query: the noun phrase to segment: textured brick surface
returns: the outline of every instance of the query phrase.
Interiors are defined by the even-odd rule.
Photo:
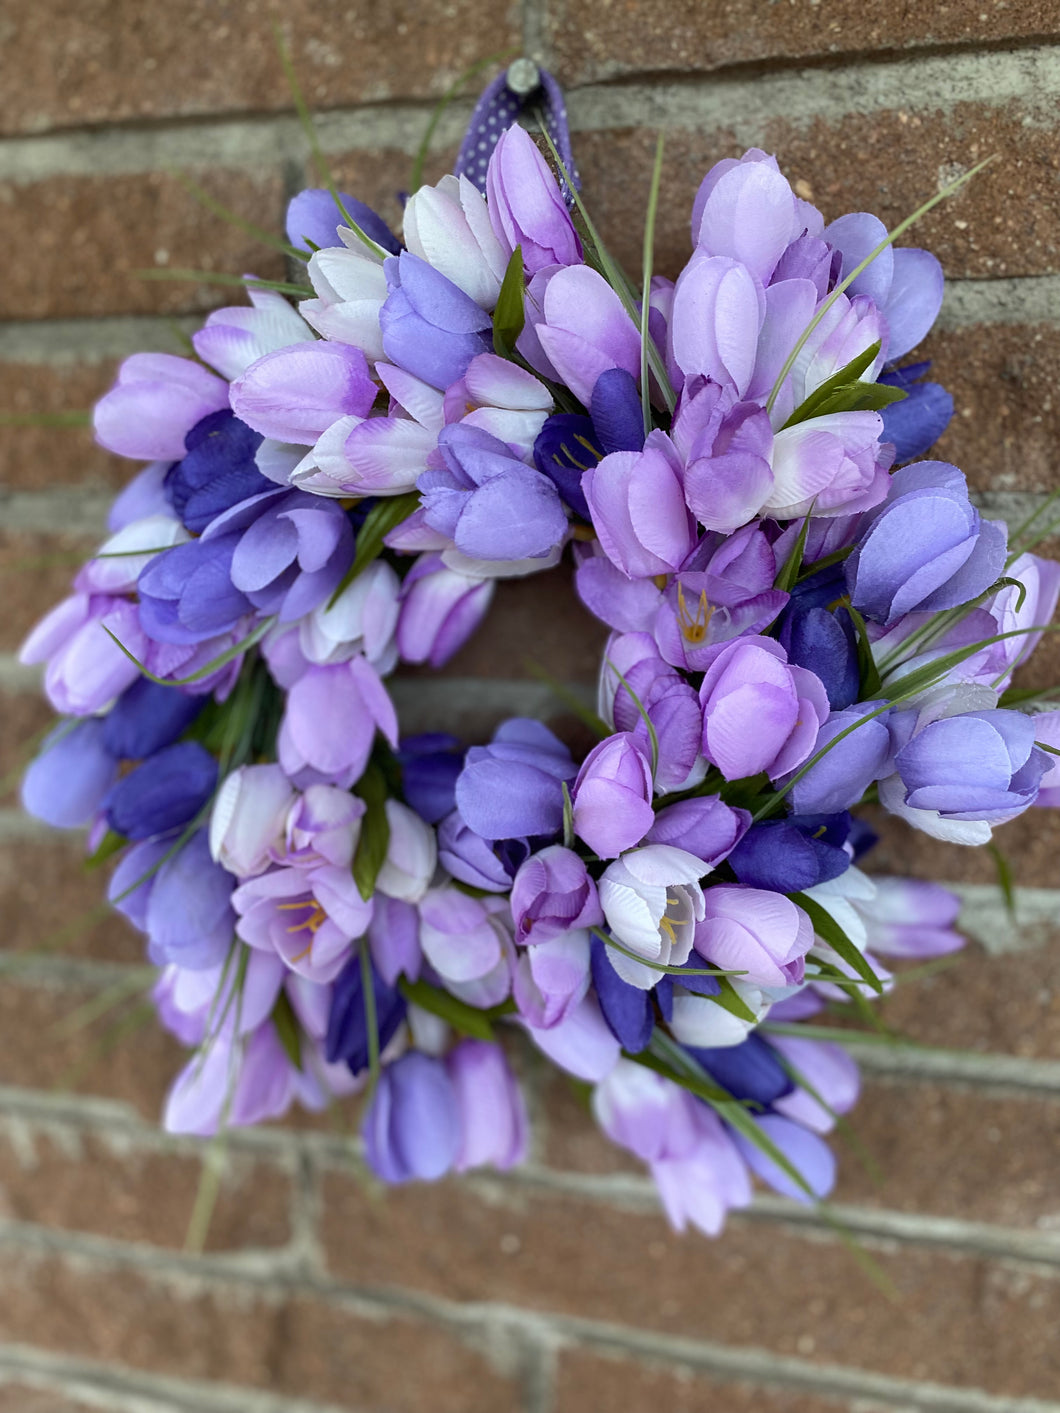
[[[650,1408],[666,1409],[668,1413],[843,1413],[849,1405],[814,1395],[718,1381],[693,1370],[638,1366],[629,1361],[584,1351],[566,1351],[560,1356],[555,1413],[584,1413],[588,1410],[606,1409],[608,1413],[641,1413]]]
[[[120,488],[134,473],[137,463],[111,455],[95,444],[89,426],[23,426],[3,425],[4,413],[33,416],[88,411],[113,381],[114,363],[110,360],[100,363],[76,364],[58,369],[15,364],[3,365],[0,381],[0,490],[46,490],[65,485]]]
[[[777,119],[764,125],[759,145],[777,155],[781,168],[831,219],[851,210],[873,210],[890,228],[906,217],[946,182],[994,152],[999,156],[973,183],[925,217],[904,242],[931,248],[951,278],[1036,274],[1057,269],[1060,245],[1051,212],[1055,206],[1060,151],[1055,130],[1026,124],[1020,107],[988,108],[961,102],[947,115],[884,111],[869,117],[853,115],[836,124],[815,120],[802,127]],[[648,194],[657,132],[641,129],[578,134],[577,147],[586,203],[606,240],[628,271],[641,269],[642,220],[630,220],[630,202],[639,212]],[[677,130],[667,134],[656,244],[656,270],[673,277],[688,259],[691,200],[704,173],[719,158],[739,155],[745,146],[723,131],[699,134]]]
[[[0,1217],[174,1248],[183,1243],[199,1187],[203,1167],[198,1158],[140,1150],[122,1135],[112,1140],[67,1129],[36,1128],[19,1123],[0,1133]],[[212,1250],[281,1246],[289,1238],[290,1178],[263,1163],[253,1166],[246,1158],[231,1159],[210,1223],[208,1243]]]
[[[134,271],[165,267],[215,271],[238,275],[249,272],[266,279],[284,279],[283,257],[237,227],[206,211],[173,176],[157,173],[139,176],[53,178],[22,186],[0,183],[0,203],[6,242],[21,255],[0,288],[0,319],[33,319],[132,313],[183,313],[243,300],[240,291],[202,283],[137,279]],[[199,183],[235,212],[271,230],[282,228],[284,201],[279,175],[268,170],[256,172],[209,172]]]
[[[127,921],[103,906],[108,870],[86,871],[82,835],[57,833],[22,841],[9,840],[0,845],[0,910],[7,921],[0,944],[3,951],[87,957],[138,964],[146,962],[143,938]]]
[[[864,809],[864,815],[880,833],[880,841],[865,860],[872,872],[922,877],[944,882],[993,883],[997,880],[996,863],[986,850],[946,843],[912,830],[905,823],[877,808]],[[1016,883],[1025,886],[1058,887],[1060,883],[1057,849],[1060,844],[1060,817],[1055,809],[1035,808],[996,830],[993,841],[1010,862]]]
[[[699,0],[548,0],[552,60],[567,83],[595,81],[633,72],[703,72],[729,65],[779,58],[805,58],[948,44],[981,44],[991,40],[1037,36],[1056,28],[1055,8],[1046,0],[1021,0],[1020,4],[975,0],[897,7],[884,0],[790,0],[786,3],[763,4],[756,0],[729,0],[723,4],[706,4]]]
[[[0,807],[11,805],[17,796],[18,779],[43,732],[50,729],[54,719],[51,709],[41,696],[31,692],[12,694],[0,692],[0,720],[4,724],[0,734]]]
[[[0,589],[4,610],[0,623],[0,651],[15,651],[32,627],[49,609],[69,592],[71,582],[77,570],[97,542],[74,535],[33,533],[21,534],[4,533],[0,521]]]
[[[385,6],[318,1],[255,0],[239,5],[208,0],[192,0],[177,10],[128,0],[44,0],[40,4],[17,6],[5,13],[0,62],[0,129],[16,132],[135,118],[283,109],[292,106],[271,27],[278,20],[289,44],[301,87],[315,107],[406,97],[437,96],[474,61],[519,45],[519,8],[502,0],[448,0],[425,11],[419,0],[398,0]]]
[[[89,1413],[94,1406],[72,1398],[65,1394],[42,1389],[31,1388],[24,1385],[0,1385],[0,1413]]]
[[[28,1341],[61,1352],[189,1378],[214,1379],[334,1402],[349,1408],[385,1408],[391,1413],[506,1413],[520,1406],[513,1380],[496,1370],[482,1354],[449,1332],[406,1317],[375,1318],[310,1299],[286,1297],[278,1285],[270,1291],[221,1285],[213,1289],[191,1279],[170,1284],[135,1271],[97,1272],[57,1260],[5,1251],[0,1278],[0,1337],[16,1342]]]
[[[895,1376],[930,1379],[1014,1394],[1052,1396],[1060,1376],[1060,1360],[1050,1335],[1060,1309],[1060,1285],[1029,1270],[1010,1269],[979,1259],[910,1249],[876,1255],[899,1295],[892,1303],[852,1265],[841,1244],[787,1233],[781,1228],[733,1223],[722,1241],[670,1235],[661,1217],[615,1211],[574,1199],[520,1193],[509,1200],[484,1203],[468,1184],[447,1183],[426,1189],[395,1190],[375,1205],[347,1179],[335,1176],[326,1182],[323,1230],[333,1270],[361,1283],[425,1290],[466,1301],[494,1299],[632,1326],[879,1370]],[[724,1299],[691,1298],[691,1292],[724,1292]]]

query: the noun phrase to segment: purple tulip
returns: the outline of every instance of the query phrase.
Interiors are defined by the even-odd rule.
[[[798,815],[836,814],[858,803],[871,784],[889,774],[892,768],[894,746],[886,713],[875,715],[881,704],[877,702],[864,702],[829,715],[818,733],[807,758],[823,753],[792,786],[789,796],[792,807]]]
[[[535,945],[550,941],[573,929],[584,929],[601,924],[603,920],[595,885],[582,860],[570,849],[555,844],[535,854],[521,865],[512,882],[510,899],[517,943]]]
[[[603,673],[604,691],[615,690],[610,713],[616,727],[632,735],[646,757],[653,749],[648,722],[654,730],[657,753],[654,776],[654,787],[660,794],[678,790],[696,782],[703,772],[700,767],[694,779],[690,778],[700,763],[702,712],[693,686],[660,658],[653,641],[647,634],[627,634],[611,640]],[[616,677],[621,672],[624,682]]]
[[[254,611],[250,598],[232,584],[232,562],[239,540],[237,532],[182,543],[155,557],[139,576],[140,622],[145,633],[156,642],[183,645],[193,645],[234,629],[243,617]]]
[[[765,890],[722,884],[705,890],[702,920],[696,925],[693,945],[698,954],[716,967],[745,973],[741,980],[746,984],[773,987],[783,987],[802,982],[804,975],[806,954],[814,944],[814,932],[807,915],[784,895]]]
[[[624,369],[632,378],[640,378],[640,334],[615,291],[599,273],[585,265],[574,265],[550,274],[541,302],[542,318],[533,324],[534,308],[528,307],[528,321],[547,360],[559,378],[587,408],[600,375],[613,368]]]
[[[729,781],[767,772],[773,780],[800,765],[811,752],[818,730],[828,717],[829,709],[823,686],[811,671],[787,664],[783,649],[771,639],[742,637],[724,648],[707,670],[699,692],[704,711],[703,754],[720,769]]]
[[[590,982],[590,934],[584,930],[562,932],[551,939],[527,948],[518,955],[513,975],[513,995],[520,1015],[532,1026],[547,1029],[561,1023],[587,994]]]
[[[41,750],[26,770],[21,787],[21,802],[26,812],[55,828],[79,828],[90,823],[117,777],[118,761],[105,745],[105,719],[87,718],[81,721],[60,723],[47,737]]]
[[[587,470],[582,479],[582,487],[598,537],[609,559],[629,578],[645,578],[673,572],[683,564],[695,545],[694,525],[684,497],[680,462],[669,438],[657,431],[650,433],[642,452],[615,452]]]
[[[232,903],[239,917],[235,932],[250,946],[259,950],[275,952],[290,969],[316,983],[332,982],[348,961],[353,941],[364,936],[372,916],[372,903],[364,901],[348,869],[326,864],[311,869],[280,867],[242,883],[232,895]]]
[[[802,1183],[797,1183],[756,1144],[738,1132],[733,1135],[742,1157],[755,1174],[782,1195],[806,1203],[824,1199],[834,1186],[836,1167],[834,1155],[819,1136],[781,1115],[768,1114],[751,1120],[783,1155],[801,1177]]]
[[[457,1159],[460,1141],[460,1114],[456,1090],[444,1062],[412,1050],[382,1070],[372,1101],[364,1117],[363,1128],[366,1161],[374,1173],[386,1183],[397,1184],[412,1180],[433,1181],[450,1171]]]
[[[486,190],[490,220],[495,234],[509,256],[520,246],[527,277],[546,267],[579,265],[582,260],[582,247],[556,180],[530,135],[518,125],[512,125],[497,141],[486,173]]]
[[[244,531],[234,551],[231,563],[232,584],[263,614],[275,614],[282,623],[302,618],[332,595],[352,561],[354,552],[354,538],[349,518],[336,502],[294,491],[272,500]]]
[[[242,501],[272,489],[271,483],[258,469],[254,456],[262,441],[261,436],[226,409],[209,415],[189,431],[185,440],[186,454],[170,468],[165,477],[165,490],[168,501],[186,529],[196,535],[201,534],[216,516]]]
[[[425,733],[420,735],[402,738],[397,758],[402,770],[402,783],[404,798],[427,823],[437,824],[455,808],[455,786],[463,765],[464,751],[458,738],[442,733]]]
[[[324,667],[312,666],[289,689],[277,743],[280,766],[296,784],[305,783],[335,783],[346,788],[359,778],[368,759],[377,727],[394,747],[397,743],[397,721],[392,702],[375,670],[362,655],[347,662]]]
[[[280,441],[309,446],[343,416],[367,417],[378,391],[370,376],[363,351],[343,343],[314,340],[283,347],[257,360],[231,386],[231,408],[240,419],[262,435]]]
[[[803,891],[843,874],[851,864],[851,852],[844,846],[851,821],[848,815],[837,814],[833,816],[814,815],[777,820],[767,820],[753,826],[729,855],[729,862],[739,882],[746,886],[787,894]]]
[[[771,464],[775,437],[767,413],[752,402],[734,402],[732,393],[708,381],[689,399],[682,398],[674,425],[673,438],[686,461],[684,486],[687,503],[701,525],[709,530],[731,533],[761,513],[775,493],[775,475]]]
[[[852,293],[868,295],[879,307],[887,325],[888,335],[883,350],[888,361],[893,362],[905,355],[924,338],[935,321],[942,303],[944,280],[941,265],[934,255],[921,249],[886,246],[850,286]],[[824,229],[825,239],[842,254],[841,277],[845,277],[874,249],[886,239],[886,229],[876,216],[859,212],[840,217]]]
[[[742,397],[749,387],[755,367],[759,335],[767,308],[762,286],[745,266],[726,256],[709,256],[695,253],[676,283],[670,330],[671,356],[675,373],[689,379],[698,376],[712,380]]]
[[[458,1043],[446,1056],[445,1065],[456,1097],[458,1147],[453,1167],[459,1172],[485,1165],[505,1170],[526,1160],[529,1146],[529,1122],[523,1097],[500,1046],[479,1040],[467,1039]]]
[[[694,797],[664,808],[656,813],[653,824],[645,836],[645,842],[673,845],[693,854],[712,868],[727,857],[747,830],[751,817],[747,810],[730,807],[718,795]]]
[[[232,943],[235,918],[230,902],[235,879],[211,859],[205,830],[200,830],[173,856],[160,864],[152,880],[144,914],[144,925],[149,941],[148,950],[151,961],[158,965],[172,962],[193,970],[202,970],[222,964]]]
[[[288,204],[286,215],[287,240],[299,249],[308,253],[312,247],[323,249],[342,246],[335,230],[340,226],[347,228],[347,215],[352,218],[367,236],[392,254],[398,254],[400,245],[382,218],[368,206],[346,193],[339,193],[339,206],[330,190],[321,188],[308,188],[297,193]]]
[[[428,459],[428,468],[418,479],[426,523],[455,542],[458,549],[471,558],[485,560],[516,560],[545,557],[564,541],[568,523],[554,482],[513,455],[505,444],[481,428],[461,423],[444,428],[439,435],[437,449]]]
[[[127,839],[140,840],[178,828],[194,818],[213,796],[217,783],[218,767],[216,759],[198,742],[189,741],[169,746],[145,760],[111,787],[102,805],[110,828]]]
[[[96,404],[93,414],[94,431],[100,444],[119,455],[150,461],[177,461],[185,455],[185,435],[206,416],[229,406],[229,385],[192,360],[159,353],[139,353],[124,360],[119,369],[115,386]]]
[[[465,823],[484,839],[504,839],[554,835],[562,829],[563,813],[562,781],[571,782],[577,770],[567,748],[541,723],[523,718],[513,718],[497,728],[490,746],[470,748],[456,786],[456,804]]]
[[[474,356],[490,350],[491,318],[468,295],[426,262],[404,250],[399,256],[386,259],[384,267],[389,293],[379,315],[386,358],[433,387],[443,390],[463,376]]]
[[[860,1078],[857,1064],[842,1046],[816,1040],[784,1035],[770,1037],[770,1044],[783,1057],[796,1079],[795,1090],[774,1102],[777,1111],[801,1126],[819,1134],[829,1133],[835,1126],[837,1117],[849,1112],[857,1101],[860,1088]]]
[[[864,522],[855,548],[844,567],[853,605],[868,617],[889,625],[911,611],[932,612],[965,604],[985,591],[1004,571],[1007,535],[1004,523],[981,520],[979,513],[970,503],[964,474],[948,463],[928,461],[905,467],[893,474],[887,502]]]
[[[650,760],[639,742],[627,731],[610,736],[592,749],[579,770],[572,792],[574,831],[600,858],[614,858],[643,839],[655,819],[652,806],[653,786]]]
[[[374,968],[388,986],[395,987],[401,974],[414,982],[419,976],[422,965],[422,952],[419,940],[419,915],[414,905],[376,893],[373,899],[372,919],[369,925],[368,936]]]
[[[368,1068],[370,1052],[368,1029],[368,1014],[364,990],[365,971],[361,955],[353,955],[332,985],[325,1037],[325,1053],[328,1063],[343,1062],[355,1077]],[[372,963],[368,969],[375,1005],[376,1035],[380,1054],[385,1051],[406,1018],[407,1006],[404,998],[395,985],[389,984]]]
[[[693,217],[693,237],[697,247],[709,256],[728,256],[744,265],[762,285],[768,283],[780,258],[788,247],[805,230],[798,202],[775,160],[748,160],[744,158],[712,180],[713,173],[705,180],[695,203]]]
[[[475,632],[487,612],[495,590],[494,580],[475,579],[447,567],[439,554],[421,555],[404,579],[401,592],[401,607],[396,632],[398,650],[403,661],[413,663],[428,662],[434,669],[443,666]]]
[[[899,463],[909,462],[925,455],[945,431],[953,416],[954,406],[953,396],[938,383],[921,381],[931,365],[929,360],[884,372],[877,380],[881,384],[897,387],[906,393],[905,400],[888,405],[882,410],[883,426],[882,439],[895,445],[895,460]]]
[[[263,289],[247,288],[250,306],[228,307],[212,311],[207,317],[204,327],[191,336],[198,358],[230,380],[240,377],[250,365],[271,352],[307,341],[311,332],[298,311],[278,292]]]
[[[944,819],[1001,823],[1026,809],[1035,800],[1042,777],[1052,765],[1052,758],[1035,746],[1035,719],[1015,711],[995,710],[968,713],[931,722],[896,753],[895,766],[905,791],[903,803],[910,809],[938,812]]]
[[[438,862],[454,879],[485,891],[508,893],[512,883],[512,874],[507,862],[493,842],[478,835],[465,824],[458,810],[455,809],[438,824]]]
[[[420,903],[420,943],[427,961],[446,981],[458,983],[477,980],[489,974],[502,957],[502,938],[492,914],[481,899],[471,897],[455,888],[444,886],[429,890]]]
[[[159,685],[146,678],[139,678],[122,694],[104,719],[104,740],[108,751],[116,759],[144,759],[176,741],[197,717],[205,704],[203,700],[189,695],[177,688]]]

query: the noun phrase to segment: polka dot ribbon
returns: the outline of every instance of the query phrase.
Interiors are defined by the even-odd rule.
[[[488,163],[500,135],[517,121],[525,109],[543,122],[575,187],[581,189],[573,157],[565,101],[560,86],[553,76],[528,59],[519,59],[489,84],[478,100],[461,146],[455,168],[456,174],[466,176],[480,191],[485,192]],[[569,205],[573,200],[561,178],[561,186]]]

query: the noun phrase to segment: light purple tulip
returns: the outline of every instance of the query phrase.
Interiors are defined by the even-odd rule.
[[[396,661],[396,645],[394,639],[399,613],[401,582],[392,566],[381,559],[368,565],[337,597],[323,602],[298,623],[299,646],[307,661],[323,665],[344,661],[361,652],[382,675],[393,668]]]
[[[555,844],[529,857],[519,868],[511,884],[510,900],[517,944],[536,946],[552,940],[573,929],[584,929],[601,924],[603,919],[595,884],[581,859],[571,850]]]
[[[1035,746],[1035,719],[1014,711],[996,710],[966,713],[931,722],[896,753],[895,766],[905,788],[904,804],[912,810],[937,812],[945,819],[1001,823],[1024,811],[1036,798],[1040,780],[1051,766],[1052,758]]]
[[[923,880],[876,876],[873,880],[877,889],[874,896],[861,910],[866,932],[866,946],[873,952],[889,957],[922,959],[951,953],[965,946],[965,939],[955,928],[961,908],[960,898],[941,885]]]
[[[375,669],[361,656],[347,662],[325,667],[312,666],[288,690],[286,707],[277,742],[280,765],[295,784],[332,783],[347,787],[359,778],[369,756],[377,727],[394,747],[397,743],[398,725],[393,705]]]
[[[686,788],[698,782],[706,771],[700,756],[702,713],[694,688],[659,656],[653,641],[647,634],[627,634],[611,640],[601,672],[602,695],[614,692],[609,713],[617,729],[632,735],[646,757],[654,749],[648,724],[654,729],[657,752],[654,774],[654,789],[661,794]],[[621,671],[624,683],[616,677]]]
[[[376,882],[377,891],[406,902],[418,903],[423,897],[433,877],[437,860],[437,845],[434,830],[407,806],[389,798],[384,805],[389,831],[387,852]]]
[[[486,1165],[505,1170],[525,1161],[529,1147],[529,1122],[523,1095],[500,1046],[479,1040],[465,1039],[457,1044],[446,1057],[445,1066],[453,1086],[456,1100],[459,1141],[454,1167],[459,1172]]]
[[[495,591],[494,580],[476,579],[447,567],[440,554],[428,554],[420,557],[405,577],[402,585],[400,614],[396,631],[397,646],[403,662],[428,663],[435,668],[443,666],[473,634],[487,613]]]
[[[412,1180],[436,1181],[455,1165],[460,1143],[459,1109],[455,1089],[444,1062],[412,1050],[384,1068],[362,1125],[366,1160],[373,1172],[386,1183],[397,1184]]]
[[[804,231],[797,201],[787,180],[772,162],[741,161],[720,176],[697,206],[694,217],[697,226],[693,233],[696,245],[709,256],[726,256],[742,263],[762,285],[767,284],[787,246]]]
[[[490,349],[491,318],[465,292],[425,261],[406,251],[385,261],[384,266],[389,293],[379,315],[384,351],[388,360],[441,391],[463,376],[473,357]]]
[[[20,649],[19,659],[26,664],[45,662],[44,691],[54,709],[61,714],[77,716],[91,715],[108,706],[140,676],[138,665],[129,656],[143,662],[148,644],[140,622],[136,604],[127,599],[109,596],[77,594],[63,601],[38,624]]]
[[[465,823],[483,838],[494,840],[556,835],[563,826],[563,783],[572,781],[577,771],[568,750],[544,724],[525,718],[512,718],[498,727],[489,746],[471,748],[466,754],[464,767],[456,783],[456,804]]]
[[[552,395],[540,380],[518,365],[493,353],[482,353],[471,361],[464,377],[446,391],[444,399],[445,422],[450,424],[460,422],[490,433],[526,462],[532,458],[535,442],[553,406]]]
[[[653,786],[650,760],[632,733],[622,732],[611,736],[594,747],[583,763],[572,790],[574,832],[601,858],[614,858],[642,840],[655,819],[652,806]]]
[[[808,304],[810,292],[817,293],[810,281],[790,280],[771,288],[766,297],[767,313],[754,374],[747,395],[761,399],[769,393],[785,360],[811,320],[821,316],[803,346],[791,372],[786,376],[771,413],[773,427],[782,428],[793,410],[826,381],[875,344],[887,345],[887,324],[875,303],[866,296],[828,295],[828,309]],[[861,375],[863,381],[874,382],[882,369],[885,357],[881,351]]]
[[[1060,757],[1052,753],[1049,766],[1042,778],[1038,795],[1035,804],[1044,807],[1053,807],[1060,806]],[[1060,752],[1060,712],[1055,711],[1041,714],[1034,717],[1035,738],[1039,744]]]
[[[893,767],[894,745],[886,714],[874,715],[881,703],[866,702],[830,714],[818,733],[806,759],[822,754],[792,786],[789,799],[796,814],[833,814],[853,807],[872,783],[890,774]]]
[[[373,964],[387,985],[394,987],[402,974],[414,982],[419,976],[422,965],[422,953],[419,940],[419,916],[415,906],[377,893],[373,899],[373,912],[368,934]]]
[[[304,321],[283,296],[273,291],[250,288],[248,292],[251,307],[239,306],[224,308],[210,312],[203,328],[192,336],[192,342],[200,359],[230,380],[240,377],[250,365],[270,352],[310,340],[311,332]]]
[[[562,1021],[551,1027],[543,1028],[524,1022],[527,1033],[536,1046],[557,1066],[577,1078],[592,1083],[599,1083],[612,1070],[620,1057],[622,1047],[605,1020],[596,997],[590,993],[567,1013]]]
[[[680,462],[670,441],[662,432],[652,431],[641,452],[613,452],[585,472],[581,484],[589,506],[594,528],[609,559],[629,578],[645,578],[673,572],[683,564],[695,545],[694,523],[685,502]]]
[[[745,1162],[763,1181],[783,1195],[804,1203],[810,1203],[825,1198],[834,1186],[836,1167],[834,1155],[820,1137],[781,1115],[768,1114],[763,1116],[753,1116],[752,1121],[783,1155],[802,1178],[802,1184],[798,1184],[756,1144],[738,1132],[733,1136]]]
[[[878,305],[887,323],[890,335],[883,349],[888,361],[894,362],[915,347],[929,331],[941,307],[944,279],[938,260],[927,251],[913,248],[896,249],[886,245],[849,287],[853,296],[866,295]],[[842,256],[841,276],[846,277],[887,238],[886,229],[878,217],[863,211],[842,216],[825,228],[824,237]]]
[[[278,349],[259,359],[231,384],[232,407],[237,416],[261,434],[278,441],[310,445],[341,416],[367,416],[378,390],[370,377],[364,353],[348,345],[323,341],[307,341]]]
[[[765,772],[775,779],[800,765],[812,751],[819,729],[829,716],[828,698],[818,678],[808,670],[788,665],[782,647],[769,638],[742,638],[725,647],[706,672],[699,692],[704,711],[703,753],[731,781]]]
[[[723,884],[705,890],[703,918],[695,928],[694,948],[708,962],[721,968],[744,973],[743,983],[767,987],[783,987],[802,982],[804,975],[806,954],[814,944],[813,928],[806,914],[786,897],[766,890]]]
[[[453,887],[443,886],[428,890],[419,905],[420,921],[420,942],[425,958],[445,981],[459,983],[477,980],[489,974],[497,965],[502,955],[502,937],[494,918],[482,900],[470,896]]]
[[[775,480],[771,462],[775,437],[767,413],[753,403],[733,403],[732,394],[708,381],[691,399],[682,401],[674,427],[674,439],[686,459],[684,486],[686,501],[702,527],[730,534],[758,515],[775,494]]]
[[[143,916],[150,960],[158,966],[171,961],[193,970],[204,970],[222,963],[231,944],[235,919],[230,902],[234,879],[210,858],[206,830],[200,830],[173,856],[161,862],[154,875]]]
[[[510,253],[492,229],[486,200],[466,177],[447,174],[435,186],[423,185],[406,202],[403,218],[403,234],[409,251],[441,273],[485,310],[492,310],[496,303]]]
[[[78,828],[89,824],[117,777],[118,763],[104,747],[104,722],[96,717],[75,722],[60,724],[49,734],[40,752],[29,765],[21,783],[21,802],[26,812],[55,828]]]
[[[711,868],[725,858],[749,827],[751,817],[748,811],[730,807],[718,795],[695,797],[666,807],[656,813],[654,822],[645,837],[645,842],[672,845],[693,854]]]
[[[366,808],[363,801],[348,791],[322,784],[313,785],[293,798],[286,813],[280,843],[273,848],[272,862],[307,868],[327,863],[343,869],[350,866],[359,837],[361,820]]]
[[[520,246],[528,277],[549,266],[573,266],[582,262],[582,248],[556,180],[530,135],[515,123],[502,134],[492,153],[486,175],[486,190],[490,220],[495,234],[508,257]]]
[[[281,867],[242,883],[232,895],[232,903],[239,917],[235,932],[251,947],[278,955],[289,968],[317,984],[333,981],[350,957],[353,941],[364,935],[372,917],[372,904],[363,900],[349,870],[325,864],[309,869]]]
[[[745,266],[726,256],[710,257],[696,253],[685,268],[676,284],[670,328],[671,358],[675,370],[689,379],[699,375],[731,389],[740,397],[748,390],[755,367],[758,339],[765,315],[766,302],[762,286]]]
[[[777,432],[773,444],[772,467],[774,483],[763,510],[781,522],[811,514],[816,517],[847,515],[868,510],[880,504],[887,496],[890,485],[888,474],[893,458],[893,448],[880,442],[883,426],[879,412],[855,411],[819,416]]]
[[[97,403],[92,414],[96,439],[109,450],[123,456],[149,461],[175,461],[185,456],[184,437],[204,416],[229,407],[229,385],[192,360],[161,353],[138,353],[124,360],[119,369],[114,387]]]
[[[260,764],[240,767],[228,775],[221,785],[214,800],[209,827],[210,856],[238,878],[246,878],[264,872],[281,849],[288,813],[296,798],[296,792],[280,767],[274,764]]]
[[[537,339],[548,361],[578,400],[589,407],[596,382],[602,373],[611,368],[623,368],[635,378],[639,378],[641,358],[639,332],[616,293],[600,274],[584,265],[572,265],[553,274],[545,288],[543,302],[543,319],[534,326]]]
[[[857,1064],[844,1048],[833,1043],[784,1035],[770,1036],[770,1045],[777,1050],[789,1066],[796,1084],[795,1090],[774,1102],[774,1109],[803,1127],[820,1134],[828,1133],[835,1127],[836,1117],[851,1111],[860,1092],[860,1078]]]
[[[520,1015],[532,1026],[547,1029],[561,1023],[581,1001],[588,991],[590,983],[590,934],[583,929],[562,933],[525,949],[518,955],[513,976],[513,994]]]
[[[1052,621],[1060,594],[1060,564],[1027,552],[1013,560],[1006,568],[1005,576],[1018,582],[1003,587],[982,605],[995,625],[979,636],[991,636],[995,633],[1013,632],[1019,634],[989,649],[988,677],[985,684],[1002,689],[1008,685],[1008,677],[1015,668],[1026,662],[1043,637],[1042,632],[1027,632],[1031,628],[1048,624]]]
[[[668,845],[650,844],[628,852],[607,867],[599,880],[598,891],[607,925],[614,939],[626,949],[649,962],[664,966],[684,964],[691,951],[696,925],[704,917],[704,894],[699,882],[705,869],[702,861],[687,851]],[[607,956],[623,981],[643,989],[650,989],[659,981],[661,973],[611,948]]]
[[[438,826],[438,860],[442,868],[455,879],[485,891],[507,893],[513,882],[509,863],[498,856],[492,842],[478,835],[465,824],[458,810],[454,809],[442,819]]]

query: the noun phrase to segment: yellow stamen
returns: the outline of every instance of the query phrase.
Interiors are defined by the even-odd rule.
[[[695,645],[703,642],[715,607],[708,602],[705,590],[701,591],[694,618],[690,612],[680,579],[677,586],[678,598],[678,621],[683,637],[690,643]]]
[[[327,914],[318,901],[313,898],[309,898],[293,902],[277,905],[277,910],[292,911],[309,908],[309,915],[301,922],[286,929],[287,933],[291,934],[307,930],[314,936],[319,929],[327,919]]]
[[[669,918],[665,916],[660,920],[660,930],[666,934],[671,944],[676,945],[676,936],[673,924]]]

